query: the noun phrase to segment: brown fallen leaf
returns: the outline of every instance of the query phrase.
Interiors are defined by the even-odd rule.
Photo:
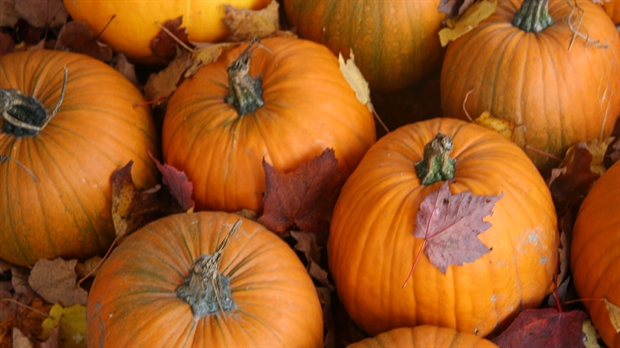
[[[490,228],[491,224],[482,218],[491,215],[496,202],[503,197],[503,192],[496,196],[482,196],[474,195],[470,190],[454,195],[450,192],[449,181],[446,180],[439,188],[424,198],[417,213],[416,218],[414,236],[425,240],[423,248],[431,263],[435,266],[445,275],[448,266],[454,265],[458,266],[468,262],[472,262],[490,251],[476,236]]]
[[[503,348],[520,347],[544,347],[583,348],[583,342],[585,335],[582,330],[584,321],[589,317],[586,312],[579,310],[575,310],[567,312],[560,312],[556,309],[552,308],[544,308],[542,309],[527,309],[521,312],[509,327],[503,332],[491,340],[496,344]]]
[[[333,149],[326,149],[322,154],[302,164],[294,170],[288,173],[284,173],[274,168],[270,164],[263,160],[263,166],[266,178],[266,188],[264,198],[264,208],[263,215],[259,217],[258,221],[274,232],[282,233],[296,226],[301,231],[319,233],[328,232],[333,209],[344,181],[343,175],[338,168],[337,161]]]
[[[191,57],[191,66],[184,72],[184,77],[187,78],[193,75],[201,68],[206,65],[216,61],[222,53],[234,47],[238,46],[238,43],[219,43],[213,44],[210,43],[206,44],[201,44],[192,52]]]
[[[137,78],[134,64],[129,62],[126,57],[124,53],[119,53],[114,55],[110,63],[113,68],[119,72],[136,87],[141,88]]]
[[[156,73],[150,75],[144,87],[145,98],[150,101],[162,100],[170,96],[175,91],[185,72],[192,64],[191,54],[185,50],[177,49],[177,55],[167,66],[167,67]]]
[[[565,158],[558,168],[552,170],[548,185],[557,207],[562,207],[568,202],[575,201],[580,203],[583,198],[589,191],[594,182],[605,172],[604,157],[608,146],[613,139],[609,138],[602,141],[595,139],[591,141],[579,143],[568,149]]]
[[[56,327],[50,331],[49,336],[45,341],[38,344],[38,348],[56,348],[60,347],[67,348],[66,346],[61,344],[60,335],[60,326]]]
[[[8,34],[0,32],[0,56],[4,55],[5,54],[13,52],[15,48],[15,45],[12,37]]]
[[[15,26],[20,18],[18,14],[15,10],[15,0],[0,0],[0,27],[11,27]],[[0,53],[1,56],[1,50]]]
[[[53,260],[41,259],[37,261],[31,271],[28,281],[33,290],[48,303],[59,303],[65,306],[71,306],[77,304],[86,304],[88,294],[86,290],[77,285],[77,275],[75,271],[77,260],[65,260],[57,258]]]
[[[28,283],[28,278],[31,272],[27,269],[22,267],[12,267],[11,272],[12,276],[11,281],[13,288],[13,290],[17,296],[16,300],[22,303],[29,305],[36,298],[36,294]]]
[[[98,256],[93,257],[88,259],[83,262],[77,262],[75,269],[77,275],[80,280],[87,276],[94,277],[98,272],[99,266],[102,261],[102,257]]]
[[[268,37],[276,32],[279,28],[279,5],[276,0],[272,0],[272,2],[264,9],[254,11],[242,8],[237,8],[231,5],[223,5],[226,17],[221,20],[231,33],[228,38],[223,41],[230,42],[237,42],[248,41],[256,37],[260,39]]]
[[[123,238],[133,232],[150,222],[155,220],[160,217],[167,208],[167,204],[159,198],[158,193],[160,189],[159,185],[151,189],[144,191],[139,191],[132,180],[131,171],[133,161],[130,161],[126,166],[116,171],[112,177],[112,216],[116,234],[116,243],[119,245]]]
[[[178,45],[178,40],[188,45],[188,34],[186,28],[181,28],[182,20],[182,16],[168,21],[160,25],[166,29],[161,29],[155,37],[150,42],[149,46],[154,56],[158,58],[163,63],[168,62],[175,58]]]
[[[181,212],[192,212],[196,202],[192,201],[193,185],[191,181],[189,181],[185,173],[168,164],[161,164],[149,151],[149,155],[155,164],[162,176],[162,182],[169,190],[172,196],[178,204]]]
[[[71,21],[62,27],[58,35],[54,49],[57,50],[69,51],[84,54],[99,60],[106,62],[108,62],[112,59],[113,53],[112,49],[108,46],[96,40],[92,31],[87,27],[85,23],[78,21]]]
[[[62,0],[46,0],[38,1],[34,4],[32,0],[14,0],[15,6],[15,10],[22,19],[26,20],[31,25],[38,28],[50,28],[59,27],[63,25],[67,22],[68,14]]]

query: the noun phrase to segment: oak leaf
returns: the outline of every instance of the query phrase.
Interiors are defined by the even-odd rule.
[[[567,312],[560,312],[554,308],[544,308],[542,309],[527,309],[521,312],[513,322],[506,330],[496,337],[492,339],[494,343],[503,348],[520,347],[562,347],[566,348],[577,347],[583,348],[585,335],[583,331],[583,324],[588,316],[586,312],[579,310],[575,310]]]
[[[337,165],[337,161],[333,149],[326,149],[322,154],[307,162],[303,163],[292,172],[284,173],[274,168],[270,164],[263,160],[263,166],[266,178],[266,189],[264,199],[264,212],[258,221],[274,232],[282,233],[295,226],[301,231],[319,233],[328,231],[334,206],[345,179]]]
[[[492,215],[492,210],[498,200],[503,197],[503,193],[496,196],[484,196],[474,195],[470,190],[452,195],[449,188],[449,181],[445,181],[438,189],[425,197],[416,216],[416,228],[414,232],[415,237],[425,239],[425,252],[431,263],[436,266],[444,275],[449,265],[461,265],[467,262],[472,262],[490,251],[476,236],[491,227],[490,223],[482,219],[487,216]]]

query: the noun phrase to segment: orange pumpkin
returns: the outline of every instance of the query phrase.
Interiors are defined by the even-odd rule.
[[[421,347],[428,348],[432,347],[451,348],[488,348],[499,347],[490,341],[472,334],[462,333],[456,331],[452,329],[442,328],[429,325],[422,325],[411,328],[398,328],[380,334],[374,337],[365,339],[361,341],[348,345],[347,348],[370,348],[393,347]]]
[[[572,277],[576,291],[588,310],[593,322],[607,346],[612,347],[620,346],[620,334],[614,329],[606,305],[602,300],[606,299],[616,306],[620,306],[620,162],[615,162],[604,175],[597,180],[581,205],[573,231],[571,249],[571,263]]]
[[[465,109],[474,118],[486,111],[506,121],[514,128],[512,140],[521,147],[543,172],[558,166],[558,162],[540,151],[562,158],[569,147],[579,142],[610,135],[620,110],[620,36],[606,13],[590,0],[548,0],[548,15],[545,15],[547,0],[500,0],[495,13],[483,21],[473,30],[448,45],[441,73],[441,103],[444,116],[467,120]],[[575,35],[566,22],[570,16],[574,28],[578,28],[590,40]],[[584,16],[576,14],[575,6],[579,6]],[[541,9],[541,15],[537,16],[536,8]],[[607,48],[597,47],[595,41]]]
[[[197,213],[172,215],[153,222],[131,235],[114,250],[97,275],[90,291],[87,308],[88,338],[90,347],[293,347],[323,347],[323,326],[321,306],[313,283],[294,251],[281,239],[261,225],[233,214],[210,212]],[[204,275],[199,261],[217,254],[217,250],[221,250],[219,266],[214,268],[216,276]],[[214,286],[204,286],[204,292],[191,290],[187,297],[187,285],[197,284],[199,289],[202,280],[210,285],[215,276],[220,295],[213,295]],[[228,233],[240,219],[241,223],[234,234]]]
[[[601,2],[593,1],[598,4],[602,5],[605,10],[616,25],[620,24],[620,0],[602,0]]]
[[[111,214],[111,177],[114,171],[133,161],[133,179],[140,189],[150,188],[156,184],[158,173],[148,153],[158,154],[158,136],[148,107],[133,107],[144,99],[140,92],[118,72],[100,61],[79,54],[56,51],[40,50],[3,55],[0,59],[0,96],[21,94],[21,98],[7,113],[8,119],[19,116],[24,120],[41,115],[51,114],[58,103],[63,89],[63,67],[67,69],[66,90],[58,111],[48,124],[40,131],[13,126],[4,115],[0,137],[0,156],[7,156],[0,166],[0,185],[3,193],[0,197],[0,258],[18,265],[31,265],[41,258],[87,258],[106,251],[115,237]]]
[[[181,27],[187,30],[189,40],[195,42],[214,42],[224,40],[230,33],[221,20],[225,17],[224,4],[236,7],[257,10],[265,7],[272,1],[268,0],[211,0],[207,1],[199,0],[143,1],[129,0],[117,1],[63,0],[67,10],[73,19],[85,23],[95,33],[101,33],[99,38],[110,46],[115,51],[124,53],[128,58],[135,62],[155,64],[164,62],[153,54],[150,48],[150,43],[161,30],[157,23],[161,24],[182,16],[182,22]]]
[[[543,179],[532,163],[518,147],[495,132],[477,125],[454,119],[439,118],[403,126],[380,139],[371,147],[344,186],[335,207],[327,246],[329,266],[340,299],[351,318],[366,332],[373,335],[396,328],[428,324],[454,329],[461,332],[482,336],[503,328],[524,308],[536,307],[552,289],[557,258],[558,236],[555,210],[550,193]],[[425,240],[413,236],[417,212],[423,199],[441,186],[442,181],[422,185],[415,164],[424,159],[424,148],[440,132],[452,139],[453,148],[449,156],[455,160],[453,179],[448,183],[452,194],[469,191],[476,195],[492,196],[503,195],[495,204],[491,216],[484,218],[492,226],[477,237],[491,251],[474,261],[458,266],[449,266],[444,275],[423,253],[419,258],[407,286],[403,287],[416,256]]]
[[[440,0],[376,1],[352,0],[348,1],[332,0],[315,0],[311,1],[285,0],[284,5],[288,19],[302,37],[325,45],[337,55],[341,52],[346,58],[353,52],[356,63],[373,90],[382,91],[393,91],[401,89],[420,81],[424,77],[431,73],[440,61],[443,51],[440,45],[438,34],[444,15],[438,11]]]
[[[228,67],[246,49],[247,45],[226,52],[215,62],[204,67],[181,84],[168,103],[162,131],[164,160],[168,163],[184,171],[193,183],[196,209],[235,211],[242,209],[262,211],[265,176],[262,164],[263,159],[278,170],[287,172],[319,155],[327,148],[334,149],[339,168],[346,177],[352,172],[367,149],[374,143],[376,136],[373,116],[365,105],[361,104],[340,70],[337,59],[326,47],[306,40],[285,38],[265,39],[251,54],[248,77],[259,76],[261,81],[253,85],[254,90],[246,94],[262,97],[252,110],[237,111],[240,105],[233,100],[229,105],[227,96],[241,87],[239,81],[229,84]],[[242,97],[247,102],[255,98]]]

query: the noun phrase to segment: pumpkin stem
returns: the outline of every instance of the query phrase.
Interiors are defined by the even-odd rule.
[[[26,136],[34,136],[46,126],[57,113],[64,98],[66,88],[68,72],[65,65],[64,70],[63,84],[60,97],[53,111],[49,114],[42,104],[33,97],[27,96],[17,89],[0,89],[0,112],[5,121],[2,126],[2,132],[8,134],[12,134],[17,137]]]
[[[229,239],[239,227],[243,221],[239,218],[229,231],[224,239],[213,254],[205,254],[198,258],[194,263],[190,275],[185,279],[184,284],[177,289],[177,296],[187,302],[191,308],[195,318],[199,319],[207,315],[213,314],[219,311],[223,314],[227,311],[235,307],[230,288],[230,278],[219,273],[222,253],[227,244]]]
[[[252,53],[259,45],[261,39],[255,38],[250,41],[248,46],[235,61],[233,61],[227,69],[229,86],[229,94],[225,97],[225,101],[229,104],[233,105],[237,110],[240,116],[253,112],[265,104],[262,98],[261,76],[249,77],[249,65]]]
[[[520,8],[515,15],[512,21],[513,25],[527,32],[539,33],[554,23],[548,11],[548,0],[524,0]]]
[[[454,178],[455,166],[456,161],[448,156],[448,155],[452,150],[453,145],[452,140],[448,135],[438,132],[434,139],[425,145],[424,150],[424,159],[415,164],[417,174],[423,185],[429,185],[442,180],[450,180]]]

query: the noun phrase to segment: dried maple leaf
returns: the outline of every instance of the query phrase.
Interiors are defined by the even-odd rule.
[[[527,309],[521,312],[513,322],[506,330],[496,337],[492,339],[494,343],[503,348],[520,347],[561,347],[566,348],[577,347],[584,348],[583,344],[585,336],[582,330],[584,321],[588,316],[586,312],[579,310],[575,310],[567,312],[560,312],[554,308],[544,308],[542,309]]]
[[[298,168],[289,173],[280,172],[265,161],[263,163],[266,179],[266,189],[264,199],[264,212],[258,221],[273,231],[281,233],[295,226],[301,231],[319,233],[328,231],[333,209],[344,181],[343,176],[337,166],[337,161],[333,149],[326,149],[321,155],[301,164]]]
[[[254,38],[265,38],[275,33],[279,28],[279,3],[275,0],[273,0],[266,8],[255,11],[243,8],[239,8],[229,5],[223,5],[225,16],[222,20],[231,33],[225,41],[230,42],[235,42],[248,41]]]
[[[236,43],[217,43],[215,44],[209,43],[207,44],[196,44],[199,46],[192,52],[191,57],[192,62],[190,67],[185,71],[184,76],[185,78],[189,77],[193,75],[201,68],[206,65],[216,61],[224,51],[228,50],[239,45]]]
[[[77,21],[71,21],[64,25],[61,29],[56,40],[55,49],[58,50],[70,51],[87,55],[105,62],[108,62],[112,59],[113,53],[112,49],[108,46],[97,41],[94,36],[92,31],[87,27],[85,23]]]
[[[416,228],[413,236],[425,239],[424,251],[431,263],[436,266],[444,275],[449,265],[461,265],[467,262],[472,262],[490,251],[476,236],[491,227],[490,223],[482,219],[487,216],[492,215],[492,210],[496,202],[503,197],[503,193],[496,196],[477,196],[468,191],[452,195],[449,188],[449,181],[444,181],[440,188],[425,197],[416,216]]]
[[[59,303],[65,306],[71,306],[75,304],[86,304],[88,292],[77,285],[77,275],[75,269],[78,260],[65,260],[57,258],[53,260],[41,259],[37,261],[31,271],[28,282],[34,291],[49,303]]]
[[[161,164],[149,151],[149,155],[156,165],[159,171],[162,175],[162,182],[168,189],[177,203],[178,203],[182,212],[192,212],[196,203],[192,199],[193,185],[191,181],[189,181],[185,173],[168,164]]]
[[[158,197],[159,185],[151,189],[144,191],[138,190],[132,180],[131,169],[134,161],[130,161],[126,166],[116,171],[112,177],[112,216],[116,234],[116,240],[120,241],[122,238],[161,216],[162,212],[166,211],[167,205]]]
[[[114,55],[111,62],[111,66],[116,70],[122,74],[128,80],[137,87],[140,87],[136,74],[134,65],[128,61],[124,53],[120,53],[115,55]]]
[[[62,0],[50,0],[38,1],[34,5],[32,0],[15,0],[15,11],[25,20],[31,25],[38,28],[59,27],[66,23],[68,16],[68,14]]]
[[[176,56],[178,41],[188,44],[188,34],[186,28],[182,28],[182,16],[175,19],[167,21],[161,26],[166,29],[161,29],[157,35],[151,40],[149,46],[154,56],[158,57],[163,62],[168,62]]]

